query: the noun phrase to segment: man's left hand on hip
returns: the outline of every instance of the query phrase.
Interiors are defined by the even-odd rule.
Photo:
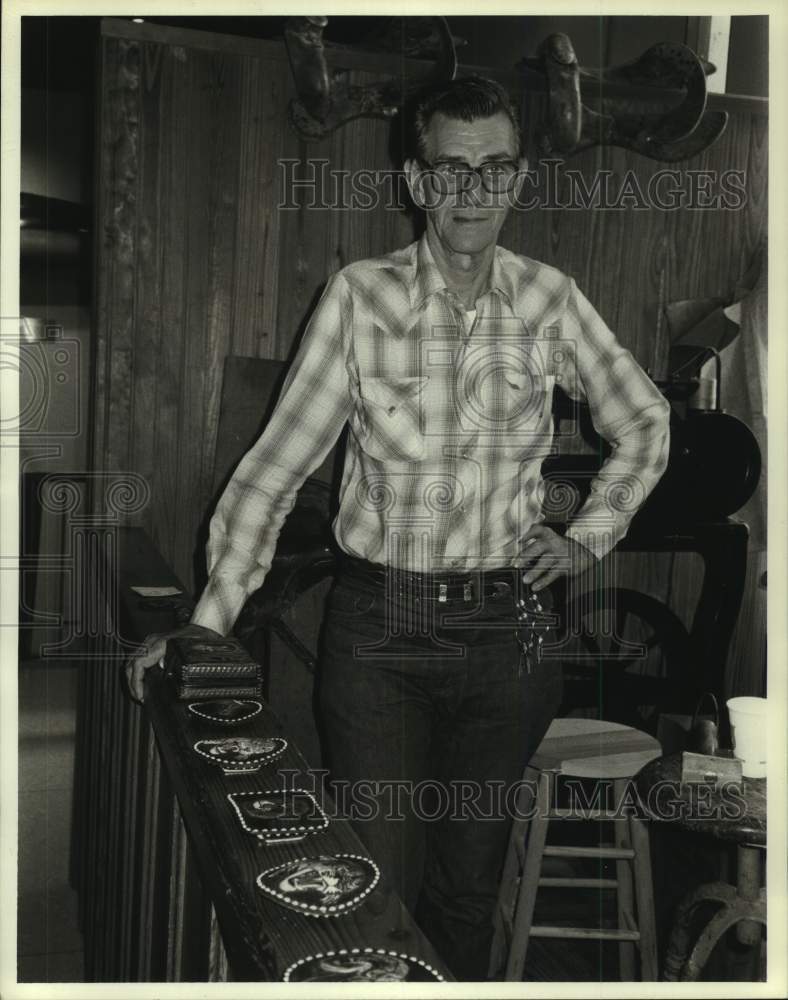
[[[536,592],[547,587],[564,574],[570,577],[578,576],[596,564],[598,560],[589,549],[574,539],[564,537],[542,523],[531,527],[522,539],[523,553],[527,560],[524,569],[523,582],[531,585],[532,590]]]

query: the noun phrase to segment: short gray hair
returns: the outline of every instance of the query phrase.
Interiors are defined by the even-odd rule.
[[[413,154],[422,159],[426,159],[426,136],[431,120],[437,112],[447,117],[468,122],[481,118],[489,118],[502,111],[510,119],[515,135],[518,155],[522,155],[522,135],[518,111],[506,90],[497,82],[481,76],[467,76],[434,86],[418,97],[413,114]]]

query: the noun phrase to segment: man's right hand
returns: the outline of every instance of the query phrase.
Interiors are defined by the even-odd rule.
[[[139,702],[144,702],[144,678],[146,670],[163,662],[168,640],[176,638],[223,638],[220,634],[212,629],[197,625],[188,625],[182,628],[166,633],[149,635],[140,650],[126,662],[125,669],[128,687],[132,698]]]

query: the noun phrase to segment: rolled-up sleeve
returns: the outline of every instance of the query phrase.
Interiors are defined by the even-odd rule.
[[[595,429],[611,446],[611,453],[592,482],[589,497],[567,529],[567,536],[585,545],[600,559],[625,536],[632,519],[664,472],[668,461],[670,405],[629,352],[622,346],[571,279],[563,334],[571,348],[567,355],[573,368],[564,384],[572,398],[587,402]]]
[[[209,579],[192,616],[192,622],[228,634],[249,594],[260,587],[271,565],[281,528],[305,479],[319,467],[339,437],[352,408],[347,357],[352,304],[346,280],[340,273],[331,278],[311,318],[273,413],[261,437],[240,462],[219,501],[211,521],[207,551]]]

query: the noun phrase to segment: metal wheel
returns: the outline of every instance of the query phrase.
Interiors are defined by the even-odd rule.
[[[649,595],[630,589],[616,588],[580,596],[567,606],[564,666],[565,688],[564,711],[575,708],[596,709],[597,717],[641,727],[655,728],[658,714],[665,711],[692,711],[694,692],[690,679],[690,647],[688,630],[665,604]]]

